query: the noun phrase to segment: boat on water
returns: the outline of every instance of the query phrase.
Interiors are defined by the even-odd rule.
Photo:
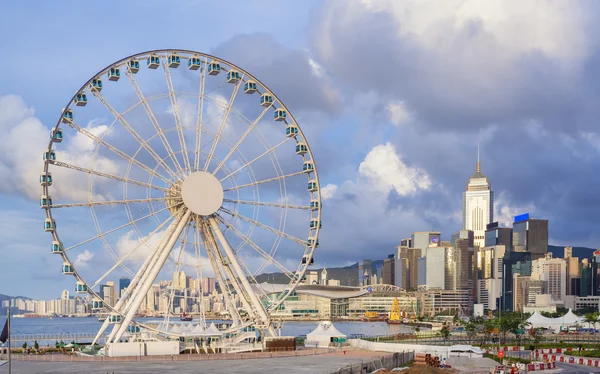
[[[361,317],[361,321],[364,322],[377,322],[381,321],[382,322],[386,320],[386,316],[384,315],[380,315],[378,312],[374,311],[367,311],[363,317]]]
[[[99,317],[98,320],[98,322],[104,322],[106,319],[106,317]]]
[[[181,322],[182,321],[188,322],[193,320],[193,317],[189,316],[187,316],[185,312],[184,312],[180,318]]]

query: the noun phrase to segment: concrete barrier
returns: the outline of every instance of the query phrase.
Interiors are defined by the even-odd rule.
[[[459,352],[450,352],[451,346],[439,346],[414,344],[396,343],[373,342],[360,339],[348,339],[350,346],[373,351],[392,352],[414,351],[415,354],[422,353],[429,353],[433,355],[440,356],[441,359],[445,359],[449,357],[470,357],[479,358],[483,356],[483,354]],[[477,349],[479,348],[473,347],[473,348]]]

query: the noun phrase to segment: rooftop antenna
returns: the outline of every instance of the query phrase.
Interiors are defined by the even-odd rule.
[[[480,172],[480,142],[478,141],[477,157],[476,172]]]

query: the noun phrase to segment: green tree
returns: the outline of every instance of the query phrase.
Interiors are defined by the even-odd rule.
[[[36,351],[39,350],[39,345],[37,341],[38,340],[34,341],[34,348]]]
[[[440,331],[440,334],[443,338],[447,340],[451,334],[450,331],[449,327],[446,325],[442,326],[442,327]]]
[[[25,351],[27,348],[27,342],[24,342],[22,346],[22,347]]]
[[[464,327],[467,334],[467,336],[469,340],[469,344],[471,344],[471,339],[476,336],[477,332],[478,329],[476,324],[470,321],[466,323],[465,323]]]

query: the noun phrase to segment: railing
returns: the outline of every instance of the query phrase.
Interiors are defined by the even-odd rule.
[[[13,335],[11,337],[11,342],[32,342],[36,341],[40,342],[45,341],[50,341],[53,343],[56,341],[62,341],[66,342],[86,340],[91,340],[95,338],[96,334],[94,333],[61,333],[59,334],[35,334]],[[107,338],[106,334],[103,338]]]

